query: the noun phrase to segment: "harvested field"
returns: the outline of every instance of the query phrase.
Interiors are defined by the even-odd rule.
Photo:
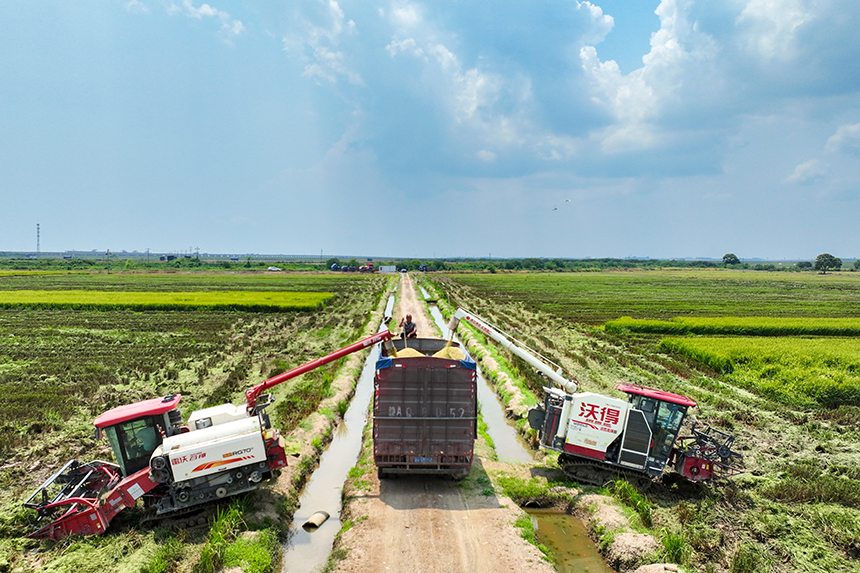
[[[190,529],[178,535],[139,524],[140,510],[126,510],[112,522],[109,534],[96,538],[33,542],[22,537],[32,529],[33,514],[19,505],[36,486],[70,459],[113,459],[106,441],[94,440],[92,419],[112,407],[175,392],[184,395],[180,406],[185,416],[194,409],[227,402],[242,403],[245,389],[271,376],[360,340],[369,326],[370,311],[378,307],[389,280],[380,276],[318,274],[226,275],[36,273],[0,275],[0,293],[34,289],[59,291],[96,290],[113,295],[141,291],[180,292],[190,296],[227,290],[251,295],[277,296],[280,291],[317,293],[329,297],[325,307],[285,312],[252,312],[246,310],[152,310],[8,308],[0,311],[0,447],[5,461],[0,466],[0,502],[5,510],[0,519],[0,570],[17,571],[40,570],[77,573],[128,570],[176,571],[207,570],[205,563],[224,565],[236,546],[273,564],[279,559],[279,541],[304,475],[313,465],[341,401],[347,398],[351,382],[341,371],[350,361],[344,358],[276,387],[276,405],[269,410],[274,425],[285,433],[290,456],[289,479],[263,494],[243,497],[216,525],[218,540],[205,529]],[[302,426],[317,428],[308,438]],[[291,429],[303,434],[293,438]]]
[[[615,387],[619,382],[640,384],[688,396],[699,403],[693,414],[698,420],[733,433],[745,460],[746,472],[719,488],[666,480],[646,493],[652,525],[647,528],[675,562],[695,571],[860,572],[860,514],[853,492],[860,491],[857,468],[860,464],[860,409],[854,402],[857,338],[839,329],[855,329],[860,278],[857,274],[826,275],[721,271],[643,271],[639,272],[519,275],[449,275],[431,277],[439,289],[441,280],[450,299],[487,318],[574,373],[587,391],[618,395]],[[637,319],[648,325],[700,324],[710,328],[754,328],[757,320],[737,317],[764,317],[762,328],[769,329],[769,337],[677,336],[661,346],[662,334],[636,328]],[[533,379],[526,366],[502,352],[514,375],[526,381],[533,394],[539,395],[541,379]],[[598,324],[624,316],[635,317],[633,328],[600,328]],[[618,538],[609,527],[594,532],[609,552]],[[808,328],[829,329],[827,339],[785,335]]]

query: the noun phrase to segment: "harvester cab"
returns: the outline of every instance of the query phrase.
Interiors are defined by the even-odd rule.
[[[628,402],[631,407],[629,416],[628,429],[634,428],[639,431],[640,441],[646,437],[646,426],[650,437],[650,443],[646,454],[643,447],[639,456],[645,458],[648,474],[660,475],[672,456],[675,443],[687,413],[688,408],[697,406],[695,402],[686,397],[645,387],[623,384],[619,384],[617,389],[628,394]],[[625,436],[625,442],[632,442],[632,435]]]
[[[97,439],[104,433],[107,437],[123,477],[127,477],[150,465],[150,459],[155,449],[162,443],[164,438],[181,432],[181,413],[176,408],[181,398],[180,393],[160,398],[152,399],[115,408],[99,416],[94,422]]]

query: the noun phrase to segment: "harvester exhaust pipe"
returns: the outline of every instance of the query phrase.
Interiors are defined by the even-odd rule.
[[[327,512],[323,511],[316,511],[302,526],[305,531],[312,532],[316,531],[320,526],[328,520],[330,516]]]

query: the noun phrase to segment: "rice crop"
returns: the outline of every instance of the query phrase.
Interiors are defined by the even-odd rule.
[[[178,272],[128,273],[101,273],[66,271],[48,272],[0,271],[0,291],[15,290],[79,290],[165,292],[196,291],[276,291],[281,290],[295,292],[336,292],[362,284],[370,285],[379,279],[378,275],[322,273],[280,273],[264,274],[258,273],[208,272],[182,273]]]
[[[676,317],[669,320],[659,320],[637,319],[626,316],[607,322],[603,327],[609,332],[622,333],[626,331],[643,333],[684,335],[685,334],[711,335],[772,336],[860,336],[860,318],[756,317]]]
[[[112,291],[88,290],[19,290],[15,291],[0,291],[0,308],[107,309],[148,310],[191,310],[203,308],[215,310],[272,311],[301,310],[311,310],[319,307],[332,297],[333,293],[268,291],[256,291],[156,292]]]
[[[805,408],[818,407],[835,408],[843,405],[860,406],[860,344],[854,338],[752,337],[692,337],[662,339],[660,349],[678,354],[723,373],[726,381],[751,390],[782,403]]]
[[[693,271],[661,270],[657,271],[621,271],[615,272],[462,274],[438,275],[437,288],[456,305],[458,300],[479,297],[499,302],[514,302],[579,323],[598,324],[624,316],[649,319],[667,319],[684,316],[860,317],[860,274],[828,275],[789,273],[756,273],[728,270],[709,270]]]

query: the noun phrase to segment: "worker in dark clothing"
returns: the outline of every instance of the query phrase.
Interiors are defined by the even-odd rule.
[[[398,326],[402,328],[401,338],[417,338],[417,328],[416,324],[412,320],[412,314],[408,314],[403,318],[402,318]]]

